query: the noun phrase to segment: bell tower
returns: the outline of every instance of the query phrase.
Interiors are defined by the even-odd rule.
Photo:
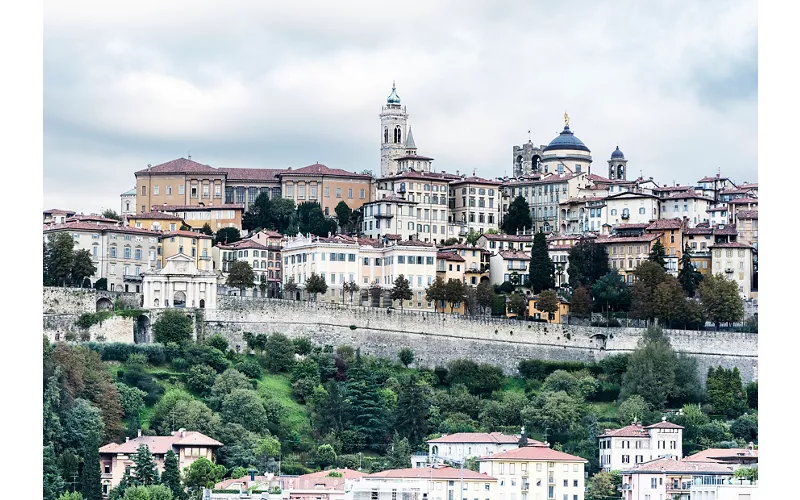
[[[381,176],[384,177],[397,173],[397,163],[394,158],[406,155],[407,125],[408,116],[405,106],[401,106],[399,97],[396,92],[396,87],[394,81],[390,95],[387,99],[386,105],[382,107],[380,116],[381,122]]]
[[[609,173],[608,178],[612,180],[627,180],[627,160],[621,150],[617,146],[614,152],[612,152],[611,157],[608,161],[609,167]]]

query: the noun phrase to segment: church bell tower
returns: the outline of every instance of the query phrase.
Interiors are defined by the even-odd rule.
[[[406,139],[408,115],[404,106],[401,106],[399,97],[396,92],[396,87],[393,81],[392,90],[385,106],[383,106],[379,116],[381,120],[381,176],[384,177],[397,173],[397,163],[394,158],[406,155]]]

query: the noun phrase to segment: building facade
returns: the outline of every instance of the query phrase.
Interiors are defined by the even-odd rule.
[[[179,217],[183,222],[194,230],[200,230],[207,224],[214,233],[224,228],[233,227],[242,230],[242,220],[245,204],[220,204],[218,205],[169,205],[153,206],[153,211],[157,211]]]
[[[319,203],[326,215],[331,217],[335,216],[335,208],[343,200],[351,210],[359,209],[363,204],[371,200],[371,192],[372,176],[365,174],[357,174],[340,169],[329,168],[325,165],[317,163],[296,169],[288,169],[276,175],[281,182],[282,198],[293,199],[297,205],[309,201]]]
[[[733,468],[723,464],[708,462],[688,462],[684,460],[676,460],[672,458],[659,458],[622,469],[622,500],[650,500],[679,498],[688,500],[695,497],[690,495],[693,485],[708,485],[725,484],[733,477]]]
[[[480,471],[498,479],[499,498],[526,500],[549,500],[554,499],[583,500],[585,491],[584,468],[587,461],[580,457],[557,451],[545,446],[526,446],[480,458]]]
[[[632,464],[642,463],[668,456],[675,460],[682,459],[682,435],[683,427],[663,420],[661,422],[648,426],[644,426],[640,423],[634,423],[617,430],[605,429],[604,433],[598,435],[599,464],[602,469],[608,471],[630,468]]]
[[[166,259],[166,264],[160,269],[154,269],[143,272],[144,308],[203,308],[216,309],[217,285],[217,276],[214,272],[199,270],[196,265],[194,259],[183,254],[178,254]]]
[[[451,228],[448,232],[448,236],[464,236],[471,231],[480,234],[493,230],[497,231],[499,227],[501,211],[501,192],[500,188],[501,182],[481,178],[473,176],[450,182],[449,214],[448,223]]]
[[[750,298],[753,291],[752,283],[753,273],[753,247],[747,244],[736,242],[729,243],[718,243],[710,246],[711,256],[711,274],[720,274],[733,281],[737,284],[740,294],[745,298]]]

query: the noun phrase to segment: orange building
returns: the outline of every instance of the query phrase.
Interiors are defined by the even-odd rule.
[[[201,206],[199,205],[156,205],[152,207],[154,211],[158,210],[181,218],[188,225],[195,229],[200,229],[207,223],[212,231],[216,232],[223,228],[234,227],[241,231],[244,208],[244,204],[220,204],[216,205]]]
[[[683,231],[686,227],[686,221],[679,218],[674,218],[670,219],[658,219],[651,222],[646,229],[646,233],[664,233],[661,242],[665,249],[666,258],[665,261],[665,267],[668,272],[674,275],[678,274],[680,260],[683,253]]]
[[[282,197],[294,200],[298,204],[309,201],[315,201],[319,203],[326,215],[335,216],[335,206],[343,200],[353,211],[359,208],[365,203],[371,201],[371,191],[372,175],[358,174],[339,169],[333,169],[318,163],[297,169],[288,169],[276,175],[281,182]]]
[[[128,225],[131,227],[146,229],[156,231],[179,231],[184,222],[182,218],[174,214],[163,212],[151,211],[136,214],[128,217]]]

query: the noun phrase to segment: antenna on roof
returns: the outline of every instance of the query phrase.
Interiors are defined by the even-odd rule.
[[[188,154],[188,159],[191,160],[191,153],[189,149]]]

